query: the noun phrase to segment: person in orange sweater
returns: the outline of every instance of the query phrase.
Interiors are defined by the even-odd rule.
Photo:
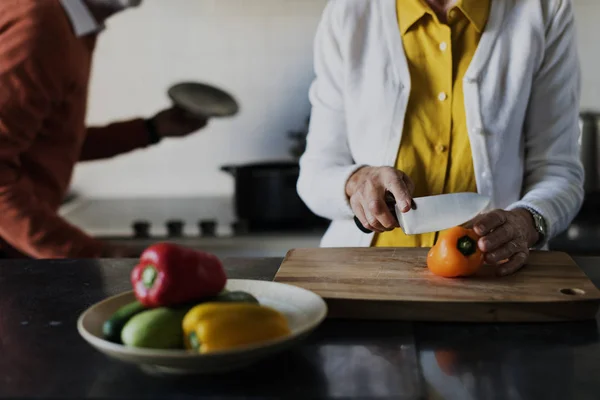
[[[84,258],[137,256],[136,252],[126,248],[113,247],[91,237],[62,218],[57,212],[69,186],[74,166],[79,161],[103,159],[156,144],[164,137],[181,137],[197,131],[206,125],[206,120],[193,118],[174,108],[165,110],[148,119],[139,118],[102,127],[85,127],[85,120],[91,64],[97,34],[104,29],[103,22],[116,13],[140,4],[142,0],[1,0],[0,6],[0,257],[65,258]]]

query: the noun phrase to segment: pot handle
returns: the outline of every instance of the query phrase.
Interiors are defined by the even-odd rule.
[[[220,167],[221,171],[226,172],[230,174],[235,177],[236,175],[237,168],[234,166],[229,165],[225,165]]]

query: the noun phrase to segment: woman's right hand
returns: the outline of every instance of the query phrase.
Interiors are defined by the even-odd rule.
[[[391,193],[403,213],[409,211],[411,207],[414,185],[408,176],[401,171],[390,167],[362,167],[349,178],[346,184],[346,194],[349,199],[352,210],[365,228],[375,232],[391,231],[399,226],[395,216],[390,211],[385,201],[386,192]]]

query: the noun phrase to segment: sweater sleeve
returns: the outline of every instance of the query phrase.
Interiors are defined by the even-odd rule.
[[[102,127],[88,127],[86,134],[86,138],[83,144],[79,160],[82,161],[90,161],[110,158],[120,154],[126,153],[136,149],[145,147],[149,145],[149,136],[143,119],[135,119],[133,120],[113,123]]]
[[[317,31],[315,42],[314,60],[316,77],[311,86],[309,95],[312,106],[310,126],[305,151],[300,160],[300,173],[297,185],[298,194],[306,204],[315,214],[333,220],[350,219],[354,216],[345,192],[346,181],[361,166],[354,162],[348,142],[343,95],[343,57],[338,42],[339,29],[338,16],[340,8],[338,1],[330,1],[326,6],[323,17]]]
[[[546,4],[555,4],[552,17],[547,28],[545,56],[535,76],[525,124],[525,168],[524,195],[521,201],[511,205],[509,209],[520,207],[530,208],[544,216],[547,226],[546,242],[557,234],[566,229],[581,207],[584,195],[583,185],[584,171],[579,156],[578,138],[580,133],[578,123],[580,88],[580,76],[579,61],[575,36],[575,24],[571,1],[558,0]]]
[[[53,99],[59,98],[63,89],[61,76],[61,48],[55,44],[60,43],[62,31],[54,26],[52,18],[42,13],[40,17],[35,15],[4,22],[0,28],[0,120],[0,216],[0,236],[11,245],[23,253],[36,258],[56,258],[69,257],[76,258],[101,256],[102,244],[61,218],[45,201],[36,197],[33,182],[21,169],[21,157],[36,141],[43,122],[52,109]]]

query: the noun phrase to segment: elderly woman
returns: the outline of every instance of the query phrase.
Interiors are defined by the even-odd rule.
[[[305,154],[301,157],[298,193],[312,211],[333,221],[322,240],[322,247],[370,246],[427,247],[433,245],[438,234],[405,235],[386,206],[384,197],[389,191],[405,213],[413,197],[459,192],[477,192],[491,197],[491,209],[473,220],[475,232],[481,237],[478,243],[489,264],[498,265],[500,275],[512,274],[526,262],[530,248],[544,248],[548,240],[568,227],[583,201],[583,169],[578,155],[580,76],[571,0],[330,0],[327,5],[314,42],[316,78],[310,90],[312,116]],[[374,233],[365,235],[353,224],[354,215]]]

